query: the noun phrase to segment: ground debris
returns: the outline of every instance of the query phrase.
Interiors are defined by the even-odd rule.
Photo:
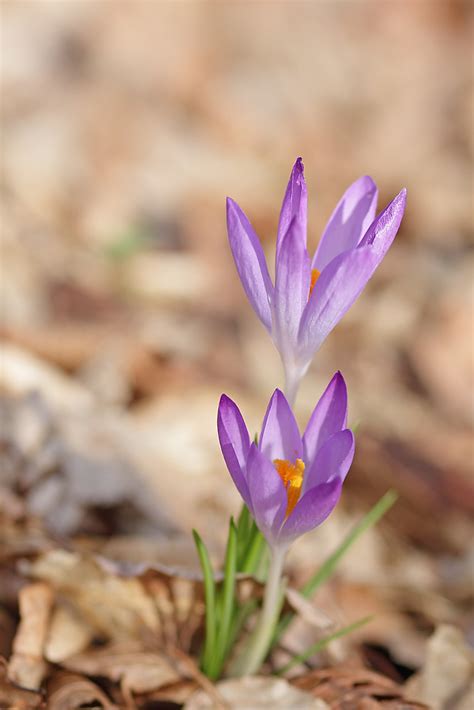
[[[474,654],[465,641],[462,634],[457,628],[445,624],[438,627],[428,642],[427,646],[425,663],[421,670],[407,682],[407,691],[413,696],[428,704],[434,710],[443,710],[447,707],[451,710],[467,710],[474,706]]]
[[[4,3],[2,89],[5,140],[2,155],[2,228],[0,412],[0,653],[7,659],[0,680],[0,710],[75,709],[81,698],[91,709],[150,710],[185,704],[198,689],[219,705],[228,688],[252,687],[251,681],[222,684],[222,693],[199,673],[198,657],[203,635],[204,603],[191,529],[199,530],[217,570],[221,566],[229,516],[238,514],[239,498],[225,469],[214,428],[219,395],[226,391],[246,412],[253,433],[260,431],[264,404],[283,378],[278,353],[245,299],[226,240],[224,196],[227,191],[245,210],[270,260],[291,159],[302,153],[308,182],[308,249],[312,252],[340,195],[356,177],[368,170],[379,186],[379,210],[406,184],[410,198],[398,237],[366,289],[321,348],[299,391],[295,415],[304,423],[335,370],[341,370],[348,384],[351,428],[357,424],[355,460],[336,511],[321,528],[299,539],[289,553],[287,607],[297,614],[270,662],[303,652],[332,631],[369,614],[374,620],[291,671],[318,704],[346,710],[415,708],[415,700],[465,710],[469,702],[465,639],[473,639],[472,588],[473,547],[472,426],[472,196],[469,157],[472,153],[471,4],[458,0],[447,3],[312,2],[296,13],[294,3],[250,3],[243,13],[236,3],[56,3],[41,1]],[[391,487],[400,497],[385,519],[360,539],[311,601],[295,593],[338,546],[349,529]],[[265,678],[252,685],[270,692],[296,690],[292,680]],[[239,579],[238,595],[261,599],[261,585]],[[41,690],[26,690],[6,678],[7,666],[17,681]]]
[[[309,694],[292,686],[285,679],[255,676],[221,681],[216,684],[214,694],[210,695],[204,690],[197,691],[185,704],[184,710],[198,710],[211,707],[215,710],[277,710],[328,710],[328,705],[320,699],[316,699]]]
[[[409,700],[402,686],[392,681],[387,677],[361,667],[346,665],[312,671],[292,680],[292,683],[297,687],[311,693],[329,704],[332,710],[396,710],[420,710],[424,708],[428,710],[428,706],[418,702]]]
[[[131,693],[146,693],[180,681],[187,678],[184,669],[163,651],[146,651],[143,643],[131,641],[127,643],[117,644],[110,644],[101,648],[89,651],[81,655],[73,656],[63,661],[62,666],[68,670],[88,676],[100,676],[105,677],[112,681],[121,683]]]
[[[44,707],[43,702],[43,697],[42,693],[24,689],[16,686],[9,681],[6,675],[6,666],[0,663],[0,708],[7,710],[36,710]]]
[[[38,691],[47,672],[47,665],[43,654],[47,636],[54,595],[50,586],[43,582],[37,582],[23,587],[19,594],[19,603],[21,620],[13,642],[13,652],[8,665],[8,676],[11,681],[24,688]]]
[[[71,673],[59,671],[53,674],[47,684],[48,710],[75,710],[85,706],[90,706],[104,710],[119,710],[121,707],[110,701],[106,694],[101,690],[99,686],[82,676]]]

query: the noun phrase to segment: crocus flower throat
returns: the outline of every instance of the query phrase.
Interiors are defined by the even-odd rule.
[[[311,278],[309,294],[308,299],[310,295],[311,296],[313,290],[320,275],[320,271],[317,269],[313,268],[311,271]]]
[[[289,460],[279,459],[275,459],[273,463],[278,473],[284,484],[287,495],[287,507],[285,517],[287,517],[291,514],[299,499],[301,492],[305,467],[305,462],[298,457],[293,465]]]
[[[294,539],[321,524],[335,507],[341,492],[342,484],[351,464],[354,451],[354,435],[347,427],[347,393],[344,379],[340,373],[336,373],[317,404],[302,436],[286,397],[277,389],[269,402],[257,442],[251,443],[247,427],[236,404],[225,395],[221,397],[218,413],[218,432],[223,455],[231,475],[241,495],[272,550],[285,550]]]

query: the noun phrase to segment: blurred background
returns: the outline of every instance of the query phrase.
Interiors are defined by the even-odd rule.
[[[380,187],[380,210],[403,186],[408,188],[408,208],[397,240],[364,293],[320,350],[301,390],[296,409],[302,425],[335,369],[342,369],[349,385],[351,422],[357,425],[357,455],[340,507],[329,523],[295,544],[289,567],[296,581],[305,579],[350,526],[391,486],[401,497],[380,528],[368,535],[341,566],[335,594],[318,602],[339,620],[377,612],[377,620],[362,633],[367,655],[391,655],[398,670],[422,665],[426,637],[442,622],[454,623],[473,641],[474,620],[468,598],[472,587],[473,350],[472,222],[472,2],[431,0],[372,0],[293,2],[3,1],[2,6],[2,369],[2,480],[4,508],[18,519],[36,515],[53,535],[187,535],[195,525],[219,556],[229,513],[238,511],[240,501],[221,460],[215,429],[217,400],[224,391],[237,401],[256,432],[270,394],[283,381],[278,357],[245,298],[227,245],[224,198],[231,195],[250,217],[271,261],[281,201],[294,158],[303,156],[309,195],[309,244],[313,249],[338,199],[353,179],[369,173]]]

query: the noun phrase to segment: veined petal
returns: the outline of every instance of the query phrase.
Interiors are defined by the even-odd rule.
[[[342,484],[351,466],[355,450],[355,440],[352,430],[346,429],[334,434],[322,445],[310,467],[305,473],[305,491],[309,491],[312,488],[331,481],[334,479],[340,480]]]
[[[368,176],[364,176],[355,181],[345,192],[331,216],[323,233],[315,255],[313,259],[312,268],[317,269],[321,272],[328,263],[339,254],[356,247],[374,219],[376,210],[378,191],[374,181]]]
[[[239,492],[247,505],[251,506],[250,496],[246,478],[246,464],[250,443],[248,431],[237,405],[226,395],[222,395],[219,403],[217,425],[221,450],[228,469]]]
[[[307,232],[307,190],[304,175],[304,166],[301,158],[297,158],[292,170],[283,201],[279,221],[277,239],[276,253],[278,259],[278,256],[282,241],[287,232],[291,222],[295,217],[297,220],[297,234],[304,246],[306,246]]]
[[[256,445],[252,444],[250,448],[247,464],[247,479],[250,495],[252,512],[258,527],[270,543],[274,541],[284,519],[287,505],[287,494],[283,483],[273,464],[259,451]]]
[[[305,246],[298,234],[297,218],[294,218],[290,224],[286,234],[283,239],[277,259],[274,298],[274,313],[275,335],[281,353],[290,352],[294,349],[301,317],[308,300],[311,277],[310,262],[309,256]]]
[[[301,319],[298,336],[300,359],[309,361],[332,329],[346,312],[359,295],[381,261],[393,241],[399,228],[406,204],[406,190],[402,190],[377,218],[373,222],[356,248],[338,255],[325,267],[317,280]]]
[[[332,435],[346,427],[347,417],[347,388],[342,374],[338,371],[331,380],[316,406],[308,422],[303,438],[304,453],[303,457],[308,468],[313,461],[319,449]]]
[[[259,443],[259,448],[266,458],[272,462],[276,459],[285,459],[293,463],[297,458],[301,458],[303,450],[301,438],[294,415],[283,393],[277,388],[270,401],[263,422]]]
[[[293,511],[285,522],[279,534],[278,543],[282,544],[287,543],[320,525],[331,514],[339,499],[342,488],[342,483],[339,479],[335,479],[330,482],[319,485],[306,492],[296,505]]]
[[[300,323],[298,335],[298,357],[302,365],[310,361],[327,336],[358,297],[380,262],[380,256],[369,247],[363,248],[359,247],[339,255],[324,269],[318,279],[303,313]]]
[[[389,204],[373,222],[368,229],[361,241],[359,247],[363,247],[370,246],[379,256],[379,260],[381,261],[394,239],[398,231],[406,206],[406,196],[407,192],[404,188]]]
[[[223,394],[220,400],[218,410],[218,432],[221,443],[230,443],[234,449],[239,463],[242,468],[245,466],[250,446],[250,439],[247,428],[241,413],[237,406],[227,395]]]
[[[237,204],[231,199],[227,197],[227,225],[229,241],[232,252],[239,276],[247,296],[256,313],[267,329],[271,332],[272,319],[271,314],[271,304],[273,292],[273,288],[262,247],[259,240],[246,216]]]

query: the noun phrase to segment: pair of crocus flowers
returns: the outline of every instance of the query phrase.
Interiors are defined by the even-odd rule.
[[[306,245],[307,219],[307,194],[302,161],[298,159],[293,168],[281,209],[277,238],[274,285],[271,280],[261,244],[248,219],[238,205],[229,198],[227,202],[227,217],[229,241],[241,282],[252,306],[271,336],[284,365],[287,398],[293,403],[300,382],[321,344],[359,295],[386,253],[397,233],[405,209],[406,195],[405,189],[376,217],[377,188],[370,177],[362,177],[350,186],[336,207],[326,227],[314,257],[310,259]],[[225,395],[221,398],[218,415],[218,433],[225,461],[236,486],[270,545],[285,547],[295,538],[321,524],[333,509],[339,498],[343,481],[350,467],[354,453],[354,436],[347,427],[347,390],[341,374],[336,373],[315,408],[302,438],[289,404],[282,392],[276,390],[268,406],[258,444],[250,443],[247,429],[237,406]]]

